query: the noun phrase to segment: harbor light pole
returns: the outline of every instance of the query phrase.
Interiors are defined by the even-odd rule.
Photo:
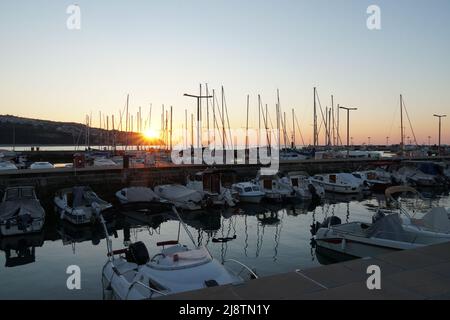
[[[199,95],[195,95],[187,94],[185,92],[184,96],[188,97],[192,97],[197,99],[197,148],[200,148],[200,143],[202,146],[200,139],[200,128],[201,116],[200,103],[200,99],[204,98],[209,99],[207,98],[212,98],[213,96],[206,95],[206,96]]]
[[[340,106],[339,108],[347,111],[347,157],[349,157],[350,141],[350,128],[350,111],[354,111],[358,109],[356,108],[352,108],[344,107]]]
[[[441,122],[442,118],[446,117],[446,115],[439,115],[435,114],[432,116],[439,118],[439,130],[438,147],[438,152],[440,156],[441,154]]]

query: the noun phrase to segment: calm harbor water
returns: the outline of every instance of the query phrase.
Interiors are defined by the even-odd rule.
[[[206,245],[217,260],[234,258],[250,266],[261,276],[271,275],[316,266],[320,264],[311,245],[310,225],[315,221],[322,222],[325,217],[335,215],[345,221],[370,221],[373,213],[382,197],[372,196],[366,198],[331,195],[319,206],[305,203],[278,205],[271,204],[255,205],[242,205],[237,208],[197,213],[183,214],[183,218],[197,243]],[[46,227],[43,233],[25,237],[0,239],[0,299],[102,299],[101,271],[106,259],[106,244],[102,227],[78,227],[65,223],[61,223],[53,212],[51,201],[45,204],[47,211]],[[143,241],[147,246],[151,257],[157,252],[156,241],[176,239],[178,228],[177,221],[164,221],[156,219],[145,222],[120,214],[107,225],[113,235],[113,249],[123,248],[125,241]],[[66,270],[69,265],[78,265],[81,269],[81,290],[68,290],[66,284],[67,277]],[[433,204],[450,207],[450,198],[447,191],[438,195],[430,194]],[[215,242],[214,238],[236,238],[226,243]],[[22,254],[22,258],[17,260],[12,259],[18,251]],[[182,243],[189,244],[187,236],[182,233]]]

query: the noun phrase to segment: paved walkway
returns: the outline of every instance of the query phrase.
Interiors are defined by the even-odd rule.
[[[208,300],[212,299],[223,300],[273,300],[286,299],[290,300],[303,299],[381,299],[385,300],[400,299],[450,299],[450,243],[445,243],[412,250],[402,251],[388,254],[373,258],[360,259],[326,266],[321,266],[314,268],[256,279],[240,285],[230,285],[215,287],[174,295],[166,298],[173,299]],[[369,290],[365,284],[369,276],[366,272],[369,265],[378,265],[381,270],[381,290]]]

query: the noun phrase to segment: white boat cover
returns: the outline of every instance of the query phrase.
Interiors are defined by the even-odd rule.
[[[384,216],[371,225],[367,232],[368,237],[376,237],[376,238],[392,240],[396,241],[409,242],[412,240],[410,235],[405,231],[402,225],[402,222],[398,214],[389,214]]]
[[[431,230],[438,232],[442,232],[446,233],[450,232],[450,220],[446,209],[442,207],[434,207],[421,219],[423,222],[423,226]]]
[[[22,199],[14,201],[7,201],[0,204],[0,220],[5,220],[22,215],[30,215],[32,219],[42,218],[45,214],[43,209],[40,204],[37,200],[29,199]]]
[[[201,193],[197,191],[193,190],[181,185],[167,185],[159,186],[155,187],[155,192],[163,198],[173,201],[182,202],[187,201],[200,202],[203,197]]]
[[[132,187],[125,189],[126,191],[126,197],[129,202],[150,202],[159,199],[159,198],[150,188],[142,187]]]

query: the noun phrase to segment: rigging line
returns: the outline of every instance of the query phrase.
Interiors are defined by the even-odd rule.
[[[225,108],[226,117],[228,126],[228,130],[230,138],[229,137],[231,149],[234,149],[234,147],[232,139],[230,124],[229,120],[228,111],[225,95],[225,91],[224,93],[224,97],[223,97]]]
[[[217,129],[219,134],[220,140],[222,145],[227,145],[228,140],[226,135],[225,134],[224,138],[223,140],[222,133],[221,131],[220,133],[220,128],[217,122],[217,119],[215,119]],[[220,105],[217,99],[217,97],[218,96],[214,95],[215,103],[216,101],[218,108],[217,106],[217,111],[219,115],[222,125],[222,127],[223,129],[224,119],[220,110],[221,108],[219,107]]]
[[[405,109],[408,121],[409,122],[411,131],[413,135],[416,146],[418,146],[417,140],[415,134],[412,124],[410,119],[409,114],[404,102],[404,99],[402,99],[403,107]]]
[[[216,135],[215,129],[220,130],[219,127],[219,125],[217,121],[217,117],[215,115],[215,111],[214,113],[214,121],[216,125],[216,128],[214,128],[214,137],[219,136],[221,144],[221,145],[225,144],[222,137],[222,133],[221,135],[219,130],[218,133],[220,134]],[[214,106],[216,102],[218,106],[219,106],[217,98],[218,97],[214,94],[213,94],[215,102],[213,105]],[[217,107],[217,112],[219,113],[220,119],[222,119],[220,109],[221,108]]]
[[[316,95],[317,99],[320,109],[322,117],[322,123],[320,125],[319,130],[317,134],[319,135],[320,134],[320,130],[323,124],[326,123],[326,122],[323,111],[321,104],[319,95],[317,89],[316,91]]]
[[[303,146],[305,146],[305,144],[302,133],[300,127],[296,114],[294,114],[295,119],[298,129],[302,142]]]

